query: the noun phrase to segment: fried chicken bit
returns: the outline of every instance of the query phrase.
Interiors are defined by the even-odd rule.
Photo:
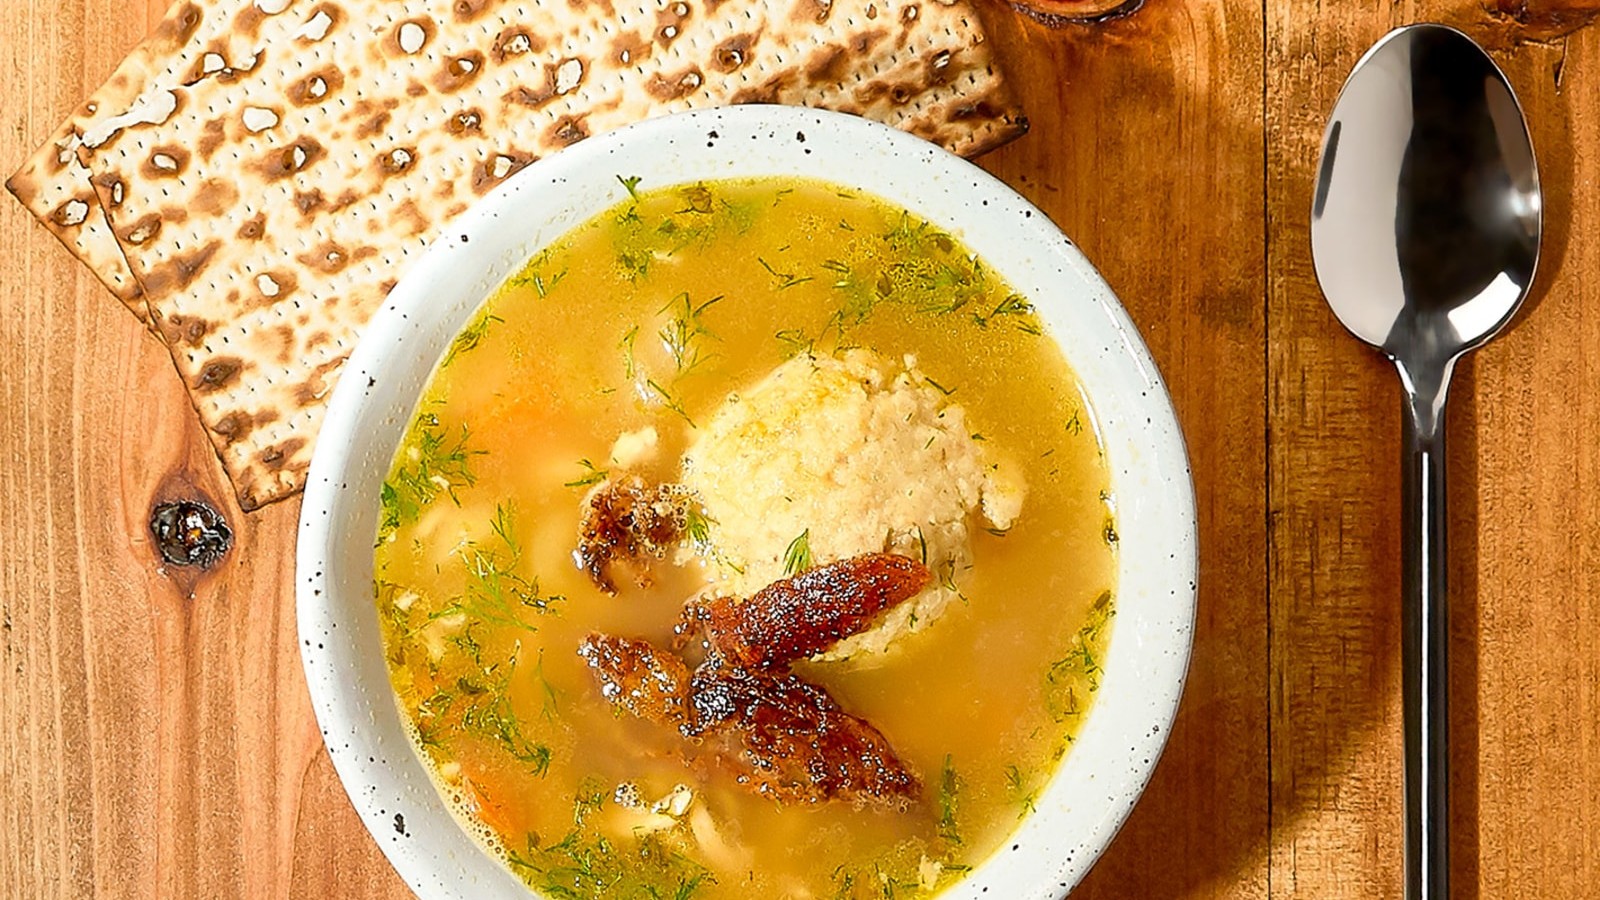
[[[720,746],[721,756],[733,766],[738,783],[757,794],[784,802],[813,804],[833,800],[901,803],[914,799],[920,791],[919,781],[898,758],[886,737],[869,723],[844,711],[825,689],[792,675],[703,666],[694,675],[691,696],[700,728]]]
[[[676,728],[684,737],[706,739],[719,758],[732,768],[738,783],[752,792],[784,802],[817,803],[832,800],[903,802],[917,796],[920,782],[898,758],[886,738],[869,723],[844,711],[824,689],[791,675],[732,668],[713,655],[691,675],[682,660],[643,641],[593,633],[581,643],[579,652],[596,674],[603,696],[615,705],[654,724]]]
[[[595,633],[589,635],[580,645],[578,653],[594,671],[604,697],[614,704],[646,721],[675,728],[687,734],[696,732],[693,708],[689,701],[691,675],[685,663],[674,654],[659,651],[648,642]]]
[[[668,483],[651,486],[636,474],[602,481],[585,497],[577,547],[573,554],[577,564],[602,591],[615,595],[616,587],[609,573],[610,564],[617,559],[633,564],[635,576],[643,584],[648,584],[647,564],[650,558],[661,558],[684,536],[692,493],[681,485]]]
[[[773,668],[822,652],[847,637],[865,629],[878,614],[917,594],[933,579],[930,571],[922,564],[903,555],[872,553],[830,563],[776,582],[743,601],[720,596],[702,605],[711,647],[736,667]]]

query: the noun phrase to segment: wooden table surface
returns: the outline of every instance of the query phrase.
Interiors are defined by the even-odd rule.
[[[1364,49],[1394,25],[1429,19],[1458,25],[1492,49],[1527,107],[1544,178],[1547,233],[1534,304],[1509,332],[1456,372],[1451,415],[1453,865],[1457,897],[1600,897],[1600,239],[1600,26],[1600,0],[1461,0],[1321,3],[1316,0],[1154,0],[1122,20],[1049,29],[982,0],[995,42],[1031,113],[1033,132],[982,162],[1049,213],[1101,269],[1143,331],[1171,387],[1193,459],[1201,530],[1201,592],[1192,670],[1177,724],[1147,794],[1075,898],[1399,897],[1400,845],[1398,397],[1392,370],[1342,332],[1318,294],[1309,262],[1308,207],[1320,131],[1343,77]],[[404,897],[407,892],[358,822],[319,741],[296,650],[291,580],[297,500],[241,514],[163,348],[8,197],[0,226],[0,897],[321,898]],[[6,0],[0,7],[0,168],[10,172],[161,16],[164,0]],[[154,502],[195,495],[217,503],[237,531],[236,548],[206,576],[160,565],[147,525]]]

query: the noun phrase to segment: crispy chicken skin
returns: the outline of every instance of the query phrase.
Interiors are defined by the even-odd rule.
[[[711,665],[702,667],[694,674],[691,698],[701,730],[715,741],[740,784],[758,794],[788,803],[815,803],[832,800],[905,802],[917,797],[921,783],[895,753],[887,738],[868,722],[846,712],[827,691],[792,674],[777,674]]]
[[[720,596],[701,606],[712,649],[733,665],[754,668],[774,668],[819,653],[868,626],[879,613],[919,593],[933,578],[926,566],[907,557],[893,554],[872,553],[830,563],[775,582],[744,601]]]
[[[652,723],[676,728],[687,734],[694,733],[694,710],[689,701],[691,674],[683,660],[674,654],[661,651],[645,641],[594,633],[588,636],[580,645],[578,652],[594,672],[603,696],[617,706]]]
[[[777,582],[742,603],[721,598],[703,606],[691,620],[706,625],[710,653],[692,675],[681,657],[640,640],[591,633],[578,648],[598,679],[603,696],[624,710],[701,742],[731,769],[738,783],[756,793],[787,804],[835,801],[906,803],[920,792],[920,782],[894,752],[887,738],[867,721],[847,713],[826,690],[787,671],[788,663],[821,651],[868,626],[878,613],[914,595],[932,579],[926,567],[903,556],[871,554],[830,564]]]

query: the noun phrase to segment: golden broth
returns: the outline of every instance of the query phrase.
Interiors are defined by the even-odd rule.
[[[820,183],[765,178],[640,192],[626,179],[634,198],[570,233],[497,291],[459,337],[429,384],[387,481],[376,557],[377,599],[393,686],[425,759],[462,818],[530,885],[556,897],[903,897],[937,892],[994,852],[1027,812],[1065,750],[1095,690],[1110,615],[1115,541],[1105,464],[1079,383],[1029,307],[951,237],[878,200]],[[655,426],[662,454],[642,475],[672,481],[695,422],[797,352],[826,353],[841,346],[866,346],[893,360],[907,354],[966,412],[968,427],[1019,463],[1029,489],[1020,519],[1003,535],[976,528],[966,601],[877,659],[800,665],[850,712],[874,724],[923,781],[923,798],[906,810],[838,803],[786,806],[745,792],[674,732],[618,712],[604,699],[576,647],[593,630],[666,644],[683,602],[705,583],[697,566],[655,565],[655,584],[644,590],[619,577],[619,596],[601,594],[572,563],[581,503],[620,433]],[[634,784],[647,804],[686,784],[693,798],[680,816],[638,814],[613,799],[622,784]]]

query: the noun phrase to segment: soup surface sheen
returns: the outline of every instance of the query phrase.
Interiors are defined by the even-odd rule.
[[[1089,406],[1071,370],[1029,306],[952,237],[881,200],[830,185],[785,179],[714,182],[646,191],[625,178],[632,199],[567,234],[506,282],[457,338],[427,387],[385,485],[376,554],[376,594],[393,688],[424,760],[463,821],[526,883],[553,898],[882,898],[937,894],[995,851],[1018,824],[1066,751],[1095,691],[1111,614],[1116,540],[1107,472]],[[614,566],[618,594],[606,595],[573,562],[585,494],[621,466],[653,482],[680,481],[683,457],[720,407],[795,356],[831,359],[861,347],[932,386],[977,447],[1027,486],[1020,512],[1004,531],[972,514],[967,557],[928,566],[957,601],[888,644],[836,660],[801,661],[794,669],[881,732],[921,785],[912,803],[783,803],[751,793],[689,738],[621,712],[605,699],[577,647],[593,631],[670,645],[683,606],[715,577],[702,532],[650,567],[648,586]],[[830,561],[802,551],[826,544],[830,522],[811,522],[788,548],[787,571]]]

